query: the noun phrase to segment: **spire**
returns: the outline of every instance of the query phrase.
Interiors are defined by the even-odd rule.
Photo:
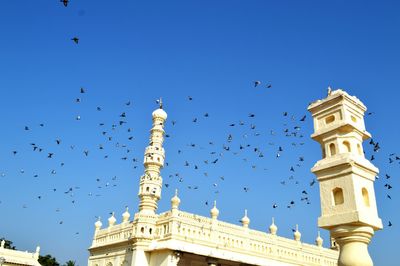
[[[160,175],[161,169],[164,165],[165,154],[163,144],[165,131],[164,130],[164,124],[168,114],[162,109],[162,102],[161,98],[156,102],[159,104],[159,108],[155,110],[152,114],[153,125],[150,131],[150,136],[149,145],[146,147],[144,157],[144,165],[145,169],[143,174],[140,179],[140,186],[138,195],[140,199],[139,208],[139,212],[143,214],[155,214],[157,207],[157,202],[161,197],[162,179]]]

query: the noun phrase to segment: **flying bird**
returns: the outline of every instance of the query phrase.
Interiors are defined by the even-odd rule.
[[[74,37],[70,39],[76,44],[80,43],[79,42],[79,38],[78,37]]]

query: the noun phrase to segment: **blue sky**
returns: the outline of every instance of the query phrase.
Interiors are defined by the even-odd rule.
[[[62,263],[70,258],[85,266],[94,229],[95,216],[101,216],[105,225],[110,211],[116,211],[118,221],[127,204],[132,213],[137,210],[138,179],[143,171],[141,163],[151,124],[151,112],[156,108],[155,99],[162,96],[169,116],[166,131],[170,135],[165,144],[168,165],[161,174],[169,187],[163,189],[158,211],[167,211],[175,187],[180,190],[181,209],[208,216],[210,207],[204,203],[217,199],[221,220],[237,223],[247,207],[253,229],[267,230],[272,216],[276,218],[280,236],[292,237],[291,229],[298,223],[304,242],[313,242],[317,234],[317,218],[320,214],[318,185],[308,185],[314,177],[309,170],[321,155],[319,145],[311,140],[312,122],[306,110],[309,102],[325,97],[327,86],[339,87],[360,98],[374,114],[366,117],[366,126],[381,147],[373,162],[381,171],[380,178],[375,184],[379,214],[386,226],[389,220],[394,224],[377,233],[370,246],[370,252],[377,265],[394,265],[398,258],[395,248],[398,239],[400,218],[398,212],[399,163],[389,164],[389,154],[399,152],[397,111],[399,97],[400,71],[400,4],[395,1],[249,1],[72,1],[67,8],[57,1],[18,1],[2,0],[0,4],[0,121],[3,126],[0,132],[0,182],[0,235],[12,240],[18,248],[32,250],[40,244],[43,254],[51,253]],[[288,138],[283,131],[287,128],[292,132],[298,124],[303,138]],[[121,112],[127,113],[126,124],[112,131],[112,123],[118,123]],[[300,201],[302,189],[308,191],[311,205]],[[368,159],[373,151],[366,141],[364,146]],[[280,145],[284,150],[280,159],[274,158]],[[32,152],[31,142],[44,149]],[[80,38],[78,46],[69,40],[75,36]],[[265,156],[260,158],[253,148],[259,148]],[[260,80],[262,85],[254,89],[253,80]],[[305,158],[300,167],[296,166],[300,155]],[[388,181],[393,187],[389,192],[384,186]],[[231,146],[231,151],[223,151],[223,144]],[[216,165],[203,163],[217,158]],[[291,200],[296,201],[293,208],[286,207]],[[229,134],[233,136],[232,143],[226,142]],[[86,94],[80,94],[80,87],[85,87]],[[52,159],[47,158],[48,152],[55,153]],[[239,145],[251,145],[240,151]],[[298,121],[307,113],[305,122]],[[324,230],[325,245],[329,242]],[[73,192],[65,194],[72,186]],[[58,146],[55,139],[62,139]]]

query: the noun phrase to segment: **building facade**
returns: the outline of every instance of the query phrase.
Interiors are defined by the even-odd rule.
[[[10,249],[5,248],[5,242],[3,239],[0,243],[0,266],[14,266],[18,265],[25,266],[41,266],[39,262],[38,261],[39,257],[40,247],[37,247],[35,252],[21,251]]]
[[[309,109],[313,116],[315,133],[311,136],[321,144],[324,156],[312,169],[317,176],[320,183],[322,214],[318,221],[320,227],[330,230],[333,240],[340,248],[324,248],[322,238],[318,235],[314,245],[301,242],[301,234],[297,227],[292,239],[277,236],[278,229],[273,220],[268,232],[257,231],[249,228],[250,220],[246,212],[241,220],[242,226],[232,224],[218,220],[219,211],[215,201],[209,218],[179,210],[180,201],[177,190],[171,201],[171,209],[162,213],[157,213],[157,202],[161,199],[162,179],[160,173],[164,164],[165,152],[162,145],[164,140],[164,124],[168,116],[161,106],[152,113],[153,123],[149,146],[145,149],[144,162],[145,171],[140,180],[138,195],[140,199],[139,210],[131,220],[128,208],[122,215],[122,222],[117,225],[114,213],[108,220],[108,224],[104,229],[100,220],[95,223],[95,231],[88,261],[89,266],[241,266],[249,265],[278,266],[300,265],[347,266],[367,266],[369,257],[367,247],[374,230],[379,230],[382,226],[377,214],[373,186],[373,180],[378,170],[359,153],[347,152],[346,140],[353,150],[362,149],[362,141],[370,136],[364,129],[363,115],[366,109],[359,100],[341,90],[329,93],[327,98],[311,104]],[[354,254],[366,256],[349,262],[346,254]],[[331,142],[335,142],[336,154],[332,155]],[[325,155],[329,149],[329,156]]]

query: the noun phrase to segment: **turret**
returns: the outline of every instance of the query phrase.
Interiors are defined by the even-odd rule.
[[[152,126],[149,144],[145,149],[144,160],[144,164],[145,170],[140,179],[140,186],[138,195],[140,199],[139,208],[139,212],[142,214],[155,214],[157,207],[157,202],[161,199],[162,178],[160,175],[160,169],[164,166],[165,152],[163,147],[164,135],[164,124],[168,114],[162,109],[162,103],[160,99],[160,107],[152,113],[153,126]]]
[[[374,232],[382,228],[382,222],[378,216],[373,183],[378,172],[377,168],[364,157],[362,142],[372,136],[366,130],[363,118],[366,108],[360,100],[340,89],[334,91],[328,90],[328,97],[311,104],[308,109],[312,114],[314,122],[314,132],[311,137],[321,145],[323,158],[317,162],[311,170],[317,177],[320,187],[321,215],[318,220],[319,227],[330,230],[331,235],[340,246],[339,266],[363,265],[373,265],[372,260],[369,256],[367,247]]]

